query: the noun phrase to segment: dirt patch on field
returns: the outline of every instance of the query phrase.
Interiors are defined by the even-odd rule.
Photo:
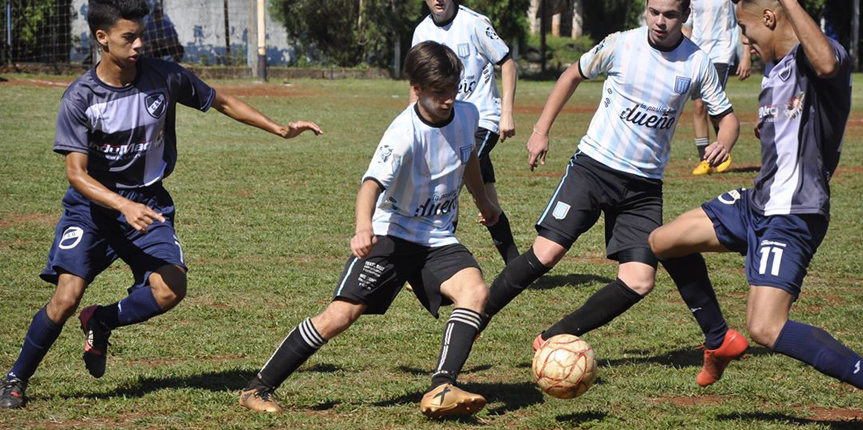
[[[695,396],[691,397],[683,396],[667,396],[655,398],[648,398],[652,403],[659,404],[671,403],[677,406],[682,406],[686,407],[706,405],[718,405],[722,403],[726,400],[724,397],[712,395],[705,395],[703,396]]]
[[[324,95],[323,93],[312,91],[308,88],[302,88],[289,84],[282,85],[270,84],[249,84],[247,85],[235,85],[215,86],[216,90],[225,94],[237,97],[312,97]]]
[[[852,409],[830,409],[826,408],[810,407],[811,408],[800,409],[805,413],[807,418],[819,421],[861,421],[861,427],[863,427],[863,411]]]
[[[12,214],[0,220],[0,228],[6,228],[27,223],[34,223],[46,226],[54,226],[59,218],[55,216],[43,214]]]

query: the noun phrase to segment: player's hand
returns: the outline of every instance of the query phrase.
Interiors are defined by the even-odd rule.
[[[287,126],[280,129],[279,134],[282,138],[289,139],[295,137],[304,132],[309,130],[313,131],[315,135],[321,135],[323,132],[318,125],[313,122],[303,121],[297,121],[295,122],[290,122]]]
[[[743,81],[752,75],[752,70],[750,62],[741,61],[737,69],[737,73],[739,81]],[[749,55],[748,52],[743,55]]]
[[[485,205],[480,205],[480,209],[479,218],[478,222],[483,225],[489,227],[493,226],[499,221],[500,212],[490,202]]]
[[[146,233],[148,226],[152,224],[156,221],[165,222],[165,219],[162,214],[156,212],[147,206],[136,202],[129,201],[119,209],[125,218],[127,223],[137,231]]]
[[[376,237],[371,229],[362,229],[357,231],[351,241],[351,248],[352,252],[357,258],[362,259],[369,255],[373,247],[377,241]]]
[[[515,136],[515,127],[513,118],[511,114],[507,115],[502,115],[499,124],[499,129],[500,141],[503,142],[507,139],[511,137]]]
[[[756,125],[753,130],[754,130],[754,134],[756,138],[760,140],[760,137],[761,123],[760,123]]]
[[[535,130],[534,131],[527,142],[528,160],[528,166],[532,172],[536,168],[538,164],[544,165],[549,147],[549,140],[547,134],[543,134]]]
[[[705,153],[704,160],[707,161],[710,167],[715,167],[727,160],[729,156],[729,152],[727,148],[723,145],[718,142],[714,142],[705,149]]]

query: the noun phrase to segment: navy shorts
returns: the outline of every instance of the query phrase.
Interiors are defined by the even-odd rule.
[[[343,298],[368,306],[364,314],[384,314],[406,282],[410,282],[414,293],[426,309],[437,319],[440,306],[453,303],[441,294],[440,288],[443,283],[460,271],[467,268],[480,268],[472,254],[462,244],[456,244],[437,247],[428,247],[391,236],[377,236],[377,242],[368,256],[362,260],[352,256],[348,259],[332,299]]]
[[[477,154],[483,183],[492,183],[496,182],[496,178],[493,165],[490,157],[490,153],[499,141],[499,134],[493,132],[480,126],[475,133],[475,143],[477,150]]]
[[[569,249],[579,236],[590,229],[598,220],[601,213],[605,213],[605,233],[607,258],[623,263],[633,261],[647,264],[656,267],[658,261],[651,251],[648,241],[649,234],[662,224],[662,180],[650,179],[615,170],[579,152],[572,157],[564,175],[535,227],[539,235]]]
[[[746,256],[745,271],[749,285],[775,287],[786,291],[794,296],[798,296],[809,264],[828,230],[828,218],[817,214],[793,215],[795,214],[763,216],[753,211],[750,200],[750,190],[742,189],[727,192],[701,206],[712,222],[719,242],[728,249]]]
[[[144,204],[164,216],[165,222],[155,222],[149,226],[147,233],[138,232],[126,222],[124,217],[120,212],[105,208],[87,199],[70,186],[62,201],[64,212],[55,229],[55,238],[48,256],[47,265],[40,275],[43,280],[56,284],[60,273],[66,272],[84,279],[89,284],[118,258],[123,259],[133,270],[135,282],[129,291],[149,285],[148,279],[150,274],[163,266],[170,265],[186,268],[180,243],[174,229],[175,208],[172,199],[160,182],[147,188],[116,191],[122,196],[135,202]]]

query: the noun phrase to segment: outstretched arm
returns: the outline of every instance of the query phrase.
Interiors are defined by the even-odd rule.
[[[550,128],[563,107],[570,98],[580,83],[586,79],[579,70],[579,63],[577,62],[563,72],[553,88],[540,116],[527,143],[528,157],[528,165],[532,172],[538,163],[544,165],[549,142],[548,135]]]
[[[515,126],[513,116],[514,102],[517,78],[517,70],[515,62],[511,57],[501,65],[502,83],[501,117],[499,125],[499,133],[501,142],[515,135]]]
[[[824,34],[797,0],[779,0],[804,50],[806,57],[819,78],[830,78],[838,74],[839,66],[835,52]]]
[[[245,102],[235,97],[217,92],[212,105],[218,111],[238,121],[258,128],[287,139],[295,137],[305,131],[311,130],[317,135],[323,134],[322,130],[314,122],[301,121],[291,122],[286,125],[282,125],[278,124]]]
[[[86,198],[101,206],[121,212],[124,216],[127,223],[138,231],[146,232],[148,226],[156,221],[162,222],[166,221],[161,213],[157,213],[147,206],[130,200],[109,189],[89,175],[87,170],[88,154],[72,152],[66,155],[66,176],[71,186]]]

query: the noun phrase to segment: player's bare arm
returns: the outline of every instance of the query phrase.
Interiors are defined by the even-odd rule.
[[[739,130],[740,124],[738,119],[735,114],[731,112],[721,118],[719,122],[719,133],[717,137],[717,141],[710,145],[705,150],[705,159],[712,168],[724,162],[728,159],[729,155],[739,136]]]
[[[286,125],[282,125],[275,122],[245,102],[235,97],[217,92],[212,106],[220,112],[238,121],[261,129],[287,139],[295,137],[306,131],[312,131],[316,135],[320,135],[324,133],[315,122],[301,121],[291,122]]]
[[[555,84],[539,118],[527,143],[528,159],[528,166],[532,172],[540,164],[544,165],[549,147],[548,133],[556,118],[564,106],[582,81],[587,79],[580,73],[578,61],[563,72],[563,73]]]
[[[122,213],[126,219],[127,223],[138,231],[146,231],[148,226],[157,221],[165,223],[165,217],[145,205],[131,201],[110,190],[88,174],[87,168],[88,154],[73,152],[66,155],[66,174],[70,185],[88,199],[104,207],[116,210]]]
[[[464,181],[468,187],[480,212],[480,223],[487,226],[492,226],[497,223],[500,214],[496,206],[492,203],[487,194],[482,180],[478,158],[475,148],[468,161],[464,175]]]
[[[362,184],[357,196],[356,207],[356,227],[355,234],[350,243],[352,253],[358,258],[364,258],[369,255],[376,241],[372,226],[372,216],[374,212],[377,199],[382,191],[378,183],[373,180],[366,180]]]
[[[502,83],[501,116],[499,127],[500,142],[502,142],[511,137],[515,136],[515,127],[513,115],[513,110],[516,87],[517,79],[517,71],[515,62],[511,57],[501,65]]]
[[[797,36],[812,67],[820,78],[832,78],[838,73],[839,65],[834,51],[824,34],[797,0],[779,0],[789,20],[794,31]]]

